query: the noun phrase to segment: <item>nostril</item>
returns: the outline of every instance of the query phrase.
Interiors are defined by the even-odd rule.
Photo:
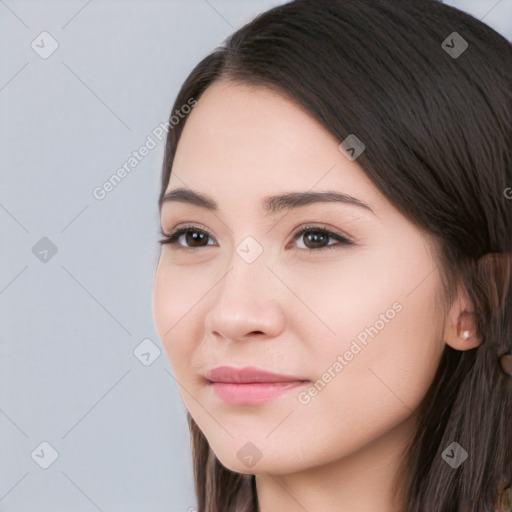
[[[248,334],[242,337],[242,339],[246,339],[246,338],[256,334],[265,334],[261,331],[253,331]]]

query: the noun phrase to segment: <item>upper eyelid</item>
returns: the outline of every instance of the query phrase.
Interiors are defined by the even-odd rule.
[[[218,243],[216,237],[207,229],[203,227],[192,225],[184,224],[186,225],[180,226],[175,228],[169,232],[168,236],[175,235],[179,232],[181,233],[176,236],[180,237],[185,234],[188,230],[193,231],[197,231],[204,232],[207,237],[215,241],[215,243]]]

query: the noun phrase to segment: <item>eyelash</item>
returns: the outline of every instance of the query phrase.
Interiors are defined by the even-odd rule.
[[[331,239],[337,240],[338,244],[332,244],[315,249],[308,248],[299,250],[311,252],[320,252],[326,250],[335,249],[341,246],[348,246],[355,245],[354,242],[346,237],[333,232],[327,229],[312,225],[306,225],[293,235],[293,239],[294,241],[309,232],[320,233],[326,235]],[[180,250],[194,252],[202,248],[208,247],[208,245],[201,247],[189,247],[178,244],[178,240],[182,234],[185,234],[189,231],[202,233],[213,239],[210,233],[205,230],[192,226],[185,226],[174,231],[173,233],[167,234],[160,230],[161,234],[164,237],[157,242],[162,246],[165,244],[169,244]]]

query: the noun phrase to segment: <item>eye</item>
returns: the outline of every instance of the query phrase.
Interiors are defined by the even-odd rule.
[[[308,225],[301,228],[293,237],[294,242],[302,237],[305,241],[314,247],[305,246],[304,250],[317,252],[326,249],[331,249],[342,246],[354,245],[354,242],[342,235],[334,232],[322,227]],[[194,251],[199,248],[214,244],[202,243],[210,238],[214,240],[208,231],[192,226],[186,226],[176,230],[169,235],[161,231],[163,237],[159,242],[160,245],[169,244],[181,250],[190,251]],[[183,235],[187,245],[178,242]],[[330,240],[334,240],[335,243],[324,245]]]
[[[170,234],[166,234],[161,229],[161,235],[164,237],[157,242],[161,245],[169,244],[185,251],[193,251],[197,248],[204,247],[211,244],[202,245],[201,242],[208,239],[208,237],[213,238],[207,231],[191,226],[186,226],[178,229]],[[186,243],[192,244],[192,246],[182,245],[179,241],[182,236],[184,236]],[[193,245],[197,243],[200,245]]]
[[[294,240],[303,239],[306,245],[305,249],[309,251],[313,251],[317,252],[325,249],[327,250],[334,249],[340,246],[354,245],[354,242],[342,235],[331,231],[323,227],[316,226],[304,226],[294,235]],[[333,240],[339,243],[332,243],[325,245],[329,240]]]

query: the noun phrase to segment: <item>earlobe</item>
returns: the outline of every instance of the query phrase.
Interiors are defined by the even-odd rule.
[[[471,303],[464,290],[459,288],[457,295],[449,311],[447,321],[445,322],[444,339],[445,343],[453,348],[453,349],[463,351],[475,348],[482,343],[482,338],[477,328],[475,315],[472,309]]]

